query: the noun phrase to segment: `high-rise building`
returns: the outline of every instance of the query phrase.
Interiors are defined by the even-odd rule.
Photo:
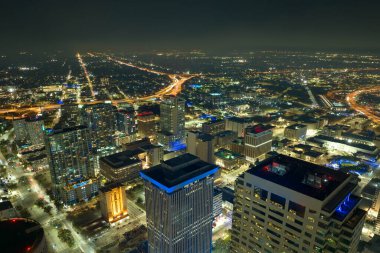
[[[215,143],[214,138],[212,135],[196,131],[189,131],[187,134],[187,140],[186,138],[187,148],[187,152],[198,157],[205,162],[214,163],[214,149]]]
[[[211,252],[213,212],[213,187],[214,175],[218,170],[217,166],[202,161],[196,156],[189,154],[185,154],[175,158],[165,161],[158,165],[146,170],[142,170],[140,174],[144,181],[145,187],[146,213],[148,230],[148,245],[149,253],[180,253],[184,252],[193,253],[207,253]]]
[[[102,216],[107,222],[112,223],[122,220],[128,216],[127,205],[126,191],[126,187],[119,183],[114,183],[105,186],[99,189],[100,205]]]
[[[175,96],[166,96],[160,105],[160,131],[158,135],[158,142],[163,145],[166,149],[171,150],[184,149],[185,145],[182,144],[185,142],[185,100]]]
[[[45,141],[53,187],[53,192],[57,201],[61,201],[66,204],[73,204],[81,200],[87,200],[97,194],[98,190],[98,183],[95,177],[94,158],[91,147],[91,138],[89,129],[85,126],[77,126],[77,127],[55,130],[47,130]]]
[[[135,141],[137,137],[137,127],[134,108],[130,107],[130,108],[120,110],[116,113],[116,117],[117,121],[116,123],[117,131],[126,138],[128,143],[131,142]]]
[[[259,125],[250,126],[245,129],[244,140],[244,152],[247,161],[251,162],[255,162],[257,158],[271,151],[273,133],[272,129],[274,128],[270,125],[263,125],[259,124]]]
[[[13,125],[15,133],[15,138],[18,143],[33,145],[40,145],[44,143],[44,121],[40,118],[34,118],[32,119],[29,118],[25,119],[14,120]]]
[[[83,112],[84,124],[87,125],[90,131],[92,140],[92,144],[94,151],[98,154],[105,154],[109,153],[108,150],[112,150],[116,144],[115,140],[116,120],[116,108],[109,103],[99,103],[101,104],[87,105],[83,107]]]
[[[54,128],[67,128],[76,126],[81,125],[83,124],[82,105],[74,104],[65,104],[61,105],[61,115],[60,120],[56,127]]]
[[[138,133],[141,139],[147,137],[151,139],[152,139],[156,132],[156,118],[152,111],[146,111],[138,114],[137,117]]]
[[[343,252],[356,253],[365,217],[367,213],[358,207],[361,198],[353,194],[358,184],[357,180],[353,175],[334,170],[283,155],[275,155],[265,160],[253,167],[237,178],[235,188],[235,197],[232,230],[232,252],[236,253],[255,252]]]
[[[244,132],[247,127],[253,124],[253,119],[248,117],[230,117],[232,118],[227,118],[225,124],[225,130],[228,130],[233,131],[237,133],[238,137],[240,137],[244,136]]]

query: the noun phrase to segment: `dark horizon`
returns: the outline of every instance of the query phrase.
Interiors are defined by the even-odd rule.
[[[353,0],[345,1],[310,1],[292,0],[276,1],[272,0],[264,1],[213,1],[172,1],[97,1],[30,1],[22,0],[17,2],[11,1],[0,4],[0,28],[2,32],[0,39],[0,52],[13,52],[22,50],[33,51],[43,51],[62,50],[67,51],[100,50],[132,51],[136,52],[160,50],[187,50],[198,49],[207,51],[228,52],[235,50],[253,50],[257,49],[272,50],[294,49],[299,50],[331,50],[380,52],[380,34],[377,29],[380,25],[379,2],[371,0],[357,1]]]

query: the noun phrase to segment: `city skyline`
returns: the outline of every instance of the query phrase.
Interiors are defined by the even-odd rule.
[[[21,0],[0,2],[0,247],[4,252],[35,253],[207,253],[378,253],[380,242],[380,32],[379,1],[331,0],[268,0],[206,1],[196,0],[88,1],[33,1]]]

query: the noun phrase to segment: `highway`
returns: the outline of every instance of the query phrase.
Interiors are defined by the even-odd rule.
[[[374,122],[378,124],[380,124],[380,116],[376,115],[373,110],[372,108],[358,104],[357,101],[358,96],[368,93],[380,93],[380,86],[374,86],[372,87],[366,88],[354,91],[350,93],[346,96],[346,100],[352,109],[360,113],[361,113],[370,119]]]
[[[124,61],[114,58],[110,56],[106,56],[108,60],[112,61],[118,64],[127,66],[141,70],[146,72],[153,73],[159,75],[166,75],[171,81],[169,85],[162,89],[151,95],[142,97],[134,98],[127,98],[116,100],[110,100],[114,105],[125,102],[131,103],[153,99],[157,98],[161,98],[166,95],[178,95],[182,90],[184,83],[194,77],[200,75],[194,74],[180,74],[166,73],[135,65],[129,62]],[[37,105],[31,106],[27,108],[17,108],[19,107],[4,108],[0,109],[0,116],[4,115],[5,119],[13,119],[22,118],[22,116],[14,116],[8,114],[16,113],[20,114],[35,113],[41,113],[42,111],[59,109],[61,105],[57,104],[47,104],[43,105]],[[89,102],[81,101],[80,96],[78,99],[79,104],[95,104],[104,102],[107,100],[95,100],[95,95],[93,88],[93,84],[91,80],[85,64],[79,52],[76,56],[84,72],[86,79],[91,91],[92,96],[94,100]]]

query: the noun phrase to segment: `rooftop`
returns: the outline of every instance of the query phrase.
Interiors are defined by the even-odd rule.
[[[162,162],[161,164],[140,172],[141,177],[146,180],[149,181],[157,187],[167,192],[167,193],[171,193],[182,188],[186,185],[196,181],[212,175],[216,173],[218,169],[217,166],[206,162],[202,161],[196,156],[187,153],[180,156]]]
[[[348,179],[350,175],[318,165],[284,155],[279,154],[266,159],[246,172],[247,173],[259,177],[308,196],[322,201],[327,197],[340,185]]]
[[[253,119],[249,117],[230,117],[232,118],[227,118],[227,120],[239,123],[252,123],[253,121]]]
[[[257,134],[273,129],[274,127],[270,125],[257,124],[257,125],[252,126],[248,126],[246,129],[246,133],[249,134]]]
[[[159,145],[150,144],[146,144],[148,145],[140,146],[142,147],[138,148],[144,151],[145,151],[158,148],[163,147]]]
[[[213,120],[206,122],[202,123],[202,125],[208,125],[219,124],[223,124],[224,122],[224,120],[222,119],[215,119],[217,120]]]
[[[344,224],[344,226],[350,228],[350,229],[354,229],[357,225],[364,217],[367,213],[367,212],[357,207],[351,216]]]
[[[123,186],[120,182],[112,182],[114,183],[105,184],[103,187],[99,188],[99,191],[104,193],[105,192],[113,191],[112,190],[112,189],[120,187],[124,187]]]
[[[78,130],[87,129],[87,126],[81,125],[80,126],[76,126],[62,129],[53,129],[55,130],[48,128],[50,129],[46,129],[46,133],[49,135],[52,135],[64,133]]]
[[[227,130],[220,132],[214,135],[217,137],[224,137],[234,135],[236,135],[236,132],[230,130]]]
[[[307,126],[303,124],[296,124],[298,123],[291,125],[285,128],[295,130],[303,128],[307,128]]]
[[[137,155],[144,152],[144,151],[137,149],[133,150],[128,150],[118,153],[104,157],[100,158],[101,161],[116,169],[136,164],[141,163],[141,161],[135,157]]]
[[[232,160],[244,158],[244,155],[243,155],[239,153],[233,152],[229,150],[222,148],[216,152],[214,153],[216,157],[226,160]]]
[[[364,150],[373,152],[378,148],[375,146],[370,146],[365,144],[350,142],[343,140],[338,139],[333,137],[321,135],[316,135],[318,136],[313,137],[307,140],[313,141],[314,140],[325,142],[324,141],[334,142],[343,144],[357,148],[363,149]]]
[[[204,142],[208,141],[212,141],[214,139],[213,135],[212,135],[205,133],[201,133],[198,135],[198,139]]]

